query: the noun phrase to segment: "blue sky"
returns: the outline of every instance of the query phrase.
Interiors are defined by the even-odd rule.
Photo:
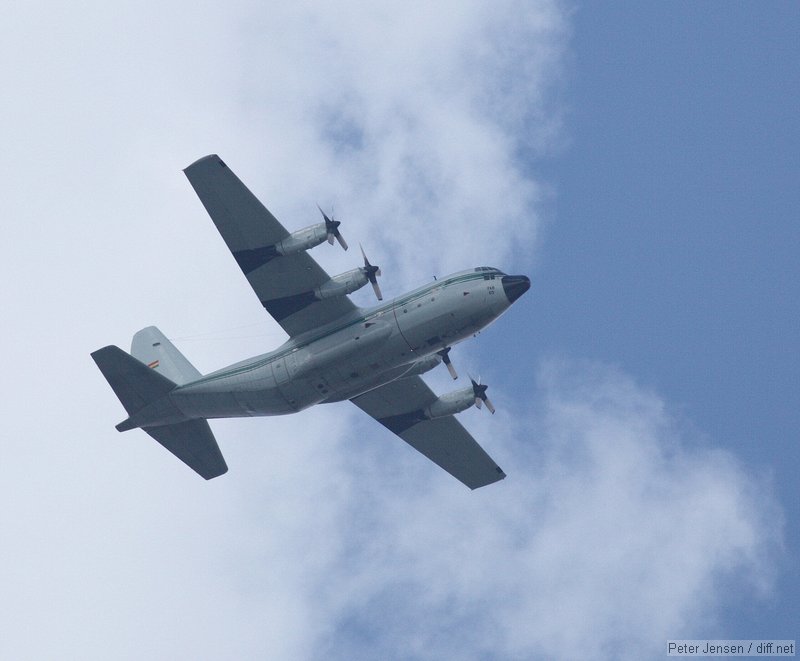
[[[795,636],[799,604],[797,488],[800,471],[800,387],[800,122],[800,50],[796,37],[800,29],[798,4],[786,3],[591,3],[575,6],[570,73],[563,93],[568,107],[565,123],[567,148],[534,167],[556,187],[552,223],[546,228],[527,320],[514,319],[517,328],[528,322],[536,353],[563,353],[611,362],[657,390],[706,435],[704,444],[730,449],[764,480],[772,480],[786,511],[786,555],[783,559],[777,597],[757,602],[731,603],[724,626],[714,635]]]
[[[798,615],[798,275],[800,14],[795,3],[562,4],[552,1],[359,3],[253,3],[243,0],[219,8],[190,2],[89,4],[85,13],[46,1],[14,6],[0,26],[2,57],[0,115],[5,151],[0,178],[5,217],[3,277],[5,372],[2,428],[0,617],[10,624],[0,641],[0,657],[20,659],[412,658],[416,659],[661,658],[667,638],[795,638]],[[459,372],[483,375],[498,414],[467,410],[460,418],[509,475],[502,483],[471,493],[346,403],[315,408],[292,417],[212,422],[231,472],[206,484],[140,432],[116,433],[124,412],[88,356],[109,342],[127,348],[135,330],[156,323],[203,373],[275,347],[286,337],[262,310],[180,170],[212,151],[219,153],[289,229],[318,221],[317,205],[334,206],[350,245],[360,242],[383,271],[381,290],[390,298],[440,274],[482,264],[531,275],[533,287],[504,318],[451,353]],[[322,245],[313,254],[330,274],[353,268],[353,254]],[[442,393],[454,386],[444,370],[425,376]]]

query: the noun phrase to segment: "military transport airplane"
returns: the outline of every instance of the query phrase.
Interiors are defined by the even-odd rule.
[[[383,298],[376,278],[381,272],[362,254],[364,266],[330,278],[306,251],[326,241],[348,247],[339,230],[340,223],[323,213],[323,222],[290,234],[216,154],[198,160],[184,171],[264,308],[290,336],[280,348],[203,376],[155,326],[135,333],[130,355],[116,346],[103,347],[91,355],[130,416],[115,427],[120,431],[140,428],[207,480],[221,475],[229,470],[206,419],[213,418],[291,414],[316,404],[348,400],[473,490],[505,478],[505,474],[453,416],[473,405],[495,411],[482,384],[471,380],[470,386],[438,397],[419,376],[443,362],[453,378],[458,377],[448,356],[451,346],[476,334],[510,307],[531,285],[527,276],[505,274],[493,267],[479,267],[453,274],[371,308],[359,308],[346,296],[370,282],[379,301]]]

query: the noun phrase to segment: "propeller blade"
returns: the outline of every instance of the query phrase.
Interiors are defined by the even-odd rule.
[[[437,353],[441,358],[443,362],[447,368],[453,380],[457,380],[458,376],[456,371],[449,356],[450,351],[452,347],[446,347],[445,349],[441,350]]]
[[[369,261],[361,244],[359,245],[364,262],[363,272],[364,274],[372,285],[373,289],[378,300],[383,300],[382,294],[379,286],[377,282],[377,276],[381,274],[380,268],[371,264]]]
[[[335,220],[324,212],[319,205],[317,205],[319,210],[323,217],[326,226],[328,243],[332,245],[334,244],[334,239],[338,240],[343,249],[347,250],[348,246],[338,230],[341,222]]]
[[[470,376],[475,398],[475,404],[478,409],[482,409],[482,404],[485,403],[490,413],[495,414],[495,408],[487,396],[486,393],[488,386],[480,383],[480,376],[477,382]]]
[[[328,225],[333,222],[332,221],[321,208],[318,203],[317,206],[325,221],[326,225]]]
[[[363,259],[364,259],[364,264],[363,271],[372,286],[378,300],[383,300],[382,294],[377,282],[376,276],[382,275],[381,274],[380,268],[371,264],[368,259],[361,244],[359,244]]]

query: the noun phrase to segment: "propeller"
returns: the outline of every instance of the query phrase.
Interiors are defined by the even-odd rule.
[[[458,377],[457,373],[449,357],[449,354],[451,350],[451,347],[447,347],[437,352],[443,362],[447,368],[453,380],[456,380]]]
[[[378,300],[383,300],[382,294],[377,281],[377,276],[381,275],[380,267],[371,265],[366,256],[363,247],[359,244],[364,261],[364,266],[362,270],[369,281],[372,285],[373,289]]]
[[[340,221],[337,221],[332,218],[327,216],[325,212],[317,205],[324,219],[327,233],[327,240],[332,246],[335,238],[344,250],[348,250],[348,245],[339,231]]]
[[[485,403],[488,410],[493,414],[495,413],[495,409],[491,402],[486,395],[487,385],[480,385],[480,377],[477,383],[472,377],[471,381],[475,398],[475,404],[478,409],[482,409],[482,404]]]

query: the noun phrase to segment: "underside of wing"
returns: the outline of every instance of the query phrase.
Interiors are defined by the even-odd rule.
[[[423,411],[438,398],[420,377],[416,376],[392,382],[351,400],[357,406],[471,489],[475,489],[499,481],[506,476],[504,472],[452,415],[428,420]]]
[[[330,322],[353,312],[357,308],[345,295],[320,300],[313,292],[330,280],[328,275],[305,250],[283,255],[276,248],[276,244],[289,237],[289,233],[217,155],[209,155],[188,166],[184,172],[262,304],[291,337]]]

